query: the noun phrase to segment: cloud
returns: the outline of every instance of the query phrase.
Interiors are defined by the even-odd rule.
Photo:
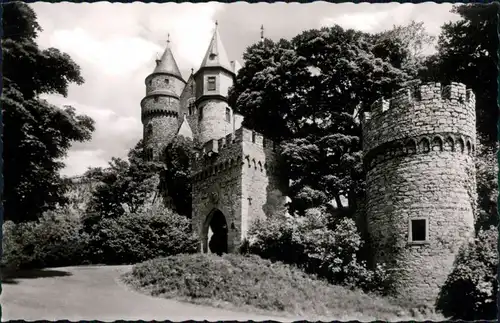
[[[57,106],[71,105],[75,108],[78,114],[85,114],[92,118],[95,122],[95,131],[90,142],[81,143],[77,142],[73,144],[67,158],[63,160],[67,166],[64,174],[70,173],[76,170],[87,169],[81,165],[96,167],[105,165],[113,157],[125,158],[129,150],[133,147],[142,136],[142,126],[140,120],[134,117],[120,116],[114,111],[102,107],[92,106],[88,106],[57,95],[44,95],[42,98]],[[76,162],[76,166],[72,165]],[[72,174],[79,174],[78,172]]]
[[[452,21],[458,19],[457,15],[450,12],[452,5],[448,4],[425,3],[419,4],[404,3],[404,4],[391,3],[387,4],[372,4],[364,3],[362,4],[343,4],[344,8],[351,8],[353,9],[343,13],[333,13],[332,15],[324,17],[320,20],[320,26],[330,26],[337,24],[347,29],[353,29],[365,32],[378,32],[392,28],[395,25],[403,25],[407,24],[412,20],[419,22],[423,22],[428,32],[432,34],[438,34],[440,30],[440,26],[445,22]]]
[[[104,166],[113,156],[124,157],[142,136],[142,126],[140,118],[140,102],[145,94],[144,78],[155,68],[155,56],[164,50],[167,34],[170,34],[171,47],[179,67],[185,78],[189,75],[191,68],[198,69],[206,50],[217,18],[221,35],[230,59],[240,58],[247,47],[259,40],[261,24],[265,26],[265,36],[277,41],[281,38],[290,39],[305,30],[318,27],[318,22],[322,25],[340,24],[344,27],[373,32],[389,28],[394,24],[406,23],[413,19],[424,22],[429,31],[437,34],[442,23],[458,18],[449,12],[451,4],[426,3],[422,4],[333,4],[319,1],[308,4],[267,3],[253,4],[239,2],[228,5],[214,2],[202,3],[167,3],[159,4],[135,2],[131,4],[103,2],[91,3],[59,3],[37,2],[29,5],[36,11],[38,21],[44,30],[39,36],[37,41],[41,48],[55,47],[69,54],[80,67],[86,82],[80,86],[73,84],[68,88],[68,99],[52,95],[46,97],[48,101],[59,106],[66,104],[74,106],[79,113],[91,116],[96,122],[96,130],[90,142],[74,144],[66,160],[67,166],[63,173],[76,175],[86,170],[86,166]]]
[[[66,159],[64,160],[67,166],[67,167],[60,172],[64,176],[72,176],[84,173],[89,167],[105,167],[108,165],[106,159],[102,158],[103,150],[97,149],[99,150],[91,150],[71,151]]]
[[[112,75],[126,75],[147,63],[151,58],[153,52],[161,50],[161,48],[155,44],[136,37],[122,37],[116,38],[106,41],[96,39],[86,31],[80,28],[76,28],[71,30],[57,30],[52,33],[50,40],[50,46],[58,48],[74,57],[84,60],[93,65],[105,74]]]

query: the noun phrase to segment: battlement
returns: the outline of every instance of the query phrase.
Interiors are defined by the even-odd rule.
[[[367,151],[387,142],[420,135],[426,133],[454,133],[470,137],[475,140],[475,94],[463,84],[454,82],[449,85],[443,86],[439,83],[432,83],[420,84],[417,79],[417,85],[400,89],[389,99],[380,98],[372,104],[370,112],[365,112],[362,121],[364,150]]]
[[[461,83],[452,82],[450,85],[442,86],[441,83],[432,83],[420,84],[416,86],[407,87],[397,90],[392,97],[388,99],[381,98],[375,101],[371,106],[370,112],[365,112],[364,119],[366,122],[373,118],[378,117],[391,109],[396,109],[407,108],[415,104],[422,102],[435,102],[438,100],[447,101],[464,105],[465,107],[475,109],[475,95],[471,89],[467,89],[465,85]]]
[[[241,127],[234,132],[229,134],[222,138],[209,140],[203,144],[199,151],[195,153],[195,159],[193,165],[193,173],[198,173],[212,167],[217,164],[230,165],[241,165],[246,162],[250,165],[256,164],[254,168],[264,169],[266,166],[266,160],[279,148],[278,144],[271,140],[266,138],[260,133]],[[221,169],[227,169],[227,167],[221,167]]]

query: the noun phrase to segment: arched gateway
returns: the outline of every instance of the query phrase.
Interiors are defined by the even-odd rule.
[[[228,252],[228,227],[226,219],[223,213],[217,209],[213,209],[206,218],[203,227],[203,252],[209,252],[221,255]]]

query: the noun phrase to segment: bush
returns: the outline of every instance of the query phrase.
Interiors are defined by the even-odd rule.
[[[385,292],[387,277],[383,266],[379,265],[373,270],[368,269],[366,263],[358,259],[357,255],[362,245],[362,240],[356,228],[354,221],[348,218],[333,218],[323,209],[309,209],[304,217],[279,217],[256,221],[250,228],[248,234],[248,241],[243,252],[249,252],[274,261],[281,261],[288,264],[293,264],[306,271],[327,279],[332,283],[361,288],[367,291]]]
[[[495,319],[497,314],[497,309],[496,300],[498,289],[497,273],[498,267],[498,253],[497,249],[498,239],[498,233],[497,228],[493,227],[484,231],[479,231],[475,239],[461,250],[456,260],[454,269],[448,278],[441,291],[437,304],[438,309],[442,311],[444,315],[454,319],[473,320],[488,320]]]
[[[191,234],[190,220],[167,209],[158,206],[146,211],[134,214],[130,212],[116,218],[104,218],[92,228],[90,247],[94,255],[93,262],[108,264],[131,264],[154,258],[182,253],[191,253],[197,251],[198,239]]]
[[[16,224],[10,221],[3,223],[3,239],[2,244],[3,248],[2,261],[2,267],[10,269],[25,269],[51,267],[58,267],[82,264],[86,258],[85,254],[88,244],[88,235],[84,233],[81,223],[77,215],[72,213],[65,209],[46,212],[38,221]]]
[[[289,266],[279,262],[272,262],[253,255],[244,256],[233,254],[226,254],[221,257],[211,254],[194,254],[173,256],[151,260],[134,266],[132,271],[124,275],[125,282],[142,291],[152,295],[181,300],[187,300],[192,302],[240,309],[248,305],[255,314],[256,309],[302,315],[311,318],[317,316],[329,317],[329,319],[388,320],[404,314],[404,310],[380,297],[366,294],[358,290],[352,291],[344,287],[331,285],[325,281],[313,278],[294,266]]]

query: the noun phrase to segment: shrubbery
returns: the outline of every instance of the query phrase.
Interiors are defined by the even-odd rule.
[[[107,218],[103,219],[93,226],[90,232],[84,232],[81,218],[67,210],[60,210],[56,212],[48,212],[37,221],[18,224],[16,225],[10,221],[5,222],[3,226],[3,253],[1,262],[2,267],[15,270],[20,269],[71,266],[93,263],[116,264],[129,264],[143,261],[152,258],[196,251],[199,241],[191,234],[189,219],[161,208],[154,208],[150,210],[135,214],[128,213],[116,218]]]
[[[251,226],[248,235],[248,240],[241,251],[259,255],[263,258],[295,265],[310,273],[326,278],[332,283],[361,288],[367,291],[376,291],[381,293],[385,291],[387,276],[383,267],[379,265],[373,270],[368,269],[366,263],[358,259],[357,255],[363,243],[353,220],[346,218],[338,218],[332,217],[322,209],[310,209],[304,217],[291,217],[279,216],[257,221]]]
[[[251,306],[254,313],[258,309],[285,312],[311,318],[318,316],[326,321],[331,319],[346,320],[355,319],[364,321],[373,320],[390,320],[401,319],[405,312],[401,307],[392,304],[385,299],[374,295],[368,295],[359,290],[352,291],[345,287],[332,285],[323,280],[316,279],[295,267],[278,262],[272,262],[253,255],[226,254],[221,257],[211,254],[194,254],[173,256],[151,260],[135,265],[132,271],[124,275],[124,280],[134,287],[151,295],[219,306],[235,307]]]
[[[90,248],[94,253],[93,262],[109,264],[131,264],[158,257],[185,253],[196,252],[198,245],[198,239],[190,232],[190,220],[167,209],[157,206],[150,210],[134,214],[128,213],[116,218],[104,218],[92,228],[90,243]]]
[[[79,265],[85,262],[87,257],[88,235],[84,232],[78,217],[74,214],[68,214],[61,210],[47,212],[37,221],[22,223],[16,225],[12,221],[8,221],[3,224],[3,243],[2,266],[11,269],[54,267],[73,265]]]
[[[492,226],[489,230],[479,231],[475,239],[461,250],[456,260],[453,272],[451,273],[442,289],[437,305],[444,315],[449,316],[455,319],[472,320],[485,319],[489,320],[497,318],[497,303],[498,283],[497,279],[498,261],[498,253],[497,249],[498,239],[498,229]]]

